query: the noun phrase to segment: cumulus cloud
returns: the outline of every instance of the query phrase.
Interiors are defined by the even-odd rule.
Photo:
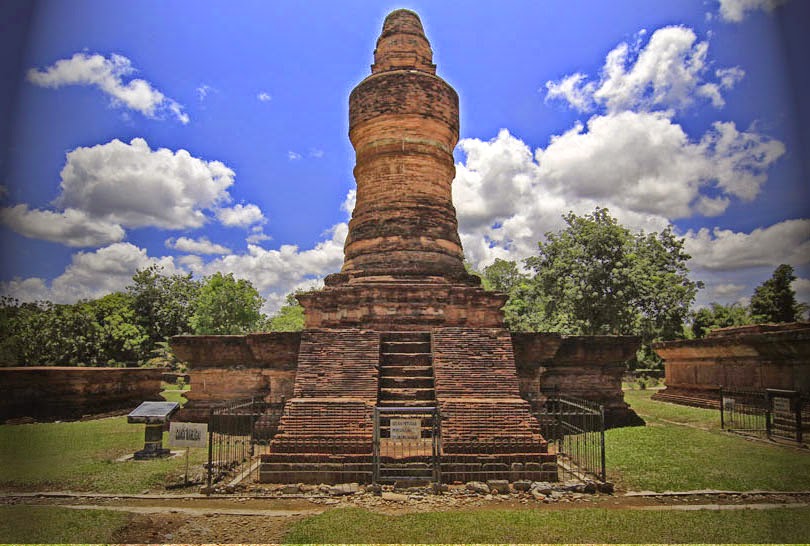
[[[548,147],[534,150],[504,129],[493,140],[463,139],[458,145],[466,156],[464,162],[457,164],[453,193],[465,249],[474,261],[489,262],[511,251],[526,256],[545,232],[562,228],[560,216],[570,210],[579,214],[592,211],[595,206],[606,206],[622,221],[635,228],[658,230],[666,226],[672,219],[700,214],[714,216],[723,212],[733,198],[752,199],[766,179],[766,170],[785,151],[782,144],[757,134],[738,131],[732,123],[717,124],[698,141],[691,140],[680,126],[660,113],[622,113],[592,117],[586,126],[580,123],[564,134],[552,137]],[[710,189],[715,195],[704,195]]]
[[[79,252],[73,255],[71,262],[62,274],[49,283],[40,278],[16,279],[6,282],[0,282],[0,292],[17,298],[22,301],[32,301],[46,299],[58,303],[74,303],[80,299],[100,297],[109,293],[121,290],[131,283],[132,277],[136,270],[145,268],[154,264],[160,266],[166,274],[174,274],[178,271],[171,257],[152,258],[148,256],[146,251],[129,243],[116,243],[90,252]]]
[[[262,91],[257,94],[257,99],[262,102],[267,102],[271,100],[273,100],[272,99],[271,95],[266,92]]]
[[[216,215],[222,224],[228,226],[233,226],[246,227],[258,223],[262,223],[266,221],[264,216],[259,207],[253,204],[238,204],[232,207],[221,208],[216,211]]]
[[[61,172],[61,194],[56,200],[57,206],[78,209],[95,218],[102,218],[129,227],[153,226],[172,229],[201,227],[207,220],[203,209],[211,209],[231,200],[227,190],[234,182],[235,173],[220,161],[207,161],[193,157],[185,149],[174,152],[165,148],[152,150],[143,138],[135,138],[128,144],[115,139],[108,143],[89,147],[80,147],[68,153],[66,165]]]
[[[69,208],[61,212],[56,212],[44,210],[30,210],[27,205],[22,204],[0,210],[0,222],[20,234],[26,237],[57,242],[74,247],[99,246],[123,240],[125,236],[125,232],[120,225],[103,220],[89,218],[85,213],[79,210]]]
[[[26,236],[64,243],[70,246],[97,246],[123,240],[124,229],[150,226],[168,229],[200,228],[214,213],[227,225],[248,225],[264,220],[261,211],[254,205],[223,206],[233,200],[227,190],[234,183],[235,173],[220,161],[208,161],[191,156],[186,150],[173,151],[163,148],[152,150],[143,138],[134,138],[128,144],[115,139],[108,143],[89,147],[80,147],[68,153],[61,174],[60,193],[54,201],[57,211],[31,210],[26,204],[0,209],[0,222]]]
[[[709,63],[707,59],[708,41],[698,41],[693,29],[681,26],[670,26],[656,30],[651,36],[647,45],[639,50],[633,45],[623,42],[608,53],[598,81],[589,81],[586,75],[579,72],[566,76],[559,80],[546,82],[546,100],[561,99],[578,111],[589,112],[600,106],[612,113],[626,110],[663,111],[671,112],[689,107],[697,96],[707,98],[716,107],[722,107],[725,102],[721,91],[731,89],[744,75],[743,69],[736,67],[715,70],[715,81],[706,80]]]
[[[192,254],[217,254],[221,255],[230,253],[230,249],[218,244],[212,242],[205,236],[195,239],[185,237],[181,237],[176,239],[170,238],[165,241],[165,247]]]
[[[292,151],[288,151],[288,159],[292,161],[296,161],[302,159],[303,156],[299,153]]]
[[[75,53],[71,58],[58,60],[52,65],[41,70],[32,67],[27,73],[28,81],[42,87],[57,88],[68,85],[80,85],[95,86],[113,99],[113,103],[138,111],[147,117],[154,118],[167,111],[184,124],[189,123],[189,118],[179,103],[167,97],[145,80],[137,78],[125,82],[124,78],[136,72],[130,60],[122,55],[113,54],[108,58],[98,54]]]
[[[728,22],[733,22],[738,23],[744,20],[748,13],[761,10],[767,12],[771,12],[779,6],[786,3],[788,0],[719,0],[720,5],[719,12],[722,19]]]
[[[692,266],[697,268],[718,271],[724,271],[761,266],[775,266],[781,263],[789,263],[795,266],[810,263],[810,219],[794,219],[785,221],[763,228],[758,228],[749,233],[734,232],[728,229],[715,228],[711,230],[706,228],[687,232],[685,249],[692,257]]]

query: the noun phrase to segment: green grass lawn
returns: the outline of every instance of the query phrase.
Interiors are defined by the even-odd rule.
[[[810,508],[732,511],[655,512],[599,509],[541,510],[500,510],[424,513],[393,516],[373,513],[365,510],[345,508],[333,510],[293,523],[285,538],[286,543],[580,543],[679,543],[690,542],[713,543],[800,543],[810,541]]]
[[[110,543],[116,530],[126,524],[129,515],[119,512],[92,510],[81,511],[47,506],[17,506],[0,506],[0,542],[7,544],[16,543],[20,544],[41,543]]]
[[[810,452],[750,440],[720,431],[718,411],[694,408],[650,400],[651,391],[625,391],[626,400],[647,422],[647,426],[613,429],[606,432],[606,448],[608,477],[626,489],[659,491],[670,490],[717,489],[746,490],[758,489],[781,490],[810,490]],[[674,425],[670,422],[687,423],[691,427]]]
[[[0,426],[0,490],[62,490],[135,493],[163,486],[167,483],[179,481],[185,469],[185,457],[147,461],[115,461],[120,457],[131,453],[143,447],[144,425],[127,424],[125,416],[87,421]],[[200,466],[207,458],[207,450],[193,448],[190,453],[190,464]]]

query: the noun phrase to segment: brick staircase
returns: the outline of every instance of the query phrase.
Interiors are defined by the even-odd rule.
[[[390,332],[381,334],[381,349],[379,369],[380,379],[378,406],[383,407],[431,407],[436,406],[430,337],[430,332]]]
[[[381,345],[379,369],[380,384],[377,405],[380,409],[380,459],[378,480],[383,483],[406,482],[413,484],[430,482],[433,477],[432,449],[433,417],[432,410],[436,405],[430,336],[430,332],[387,332],[381,334]],[[419,439],[400,440],[391,438],[391,419],[421,419],[421,434]],[[393,408],[408,408],[400,412]],[[419,412],[419,408],[425,408],[426,412]]]

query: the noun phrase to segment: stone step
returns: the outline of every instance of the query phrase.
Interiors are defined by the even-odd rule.
[[[424,342],[412,341],[392,341],[388,342],[382,342],[381,353],[431,353],[431,346],[429,341]]]
[[[434,388],[434,378],[431,376],[411,375],[413,376],[381,376],[380,383],[381,388]]]
[[[433,388],[381,388],[379,396],[380,400],[435,400],[435,392]]]
[[[432,365],[432,359],[431,354],[427,353],[382,353],[380,359],[381,366],[427,366]]]
[[[402,341],[429,342],[431,338],[430,332],[406,332],[386,332],[382,333],[380,338],[383,343],[387,342]]]
[[[435,400],[410,400],[393,399],[389,400],[378,400],[378,406],[385,407],[431,407],[435,406]]]
[[[433,377],[433,368],[431,365],[421,366],[384,365],[380,367],[380,377],[384,378],[403,377]]]

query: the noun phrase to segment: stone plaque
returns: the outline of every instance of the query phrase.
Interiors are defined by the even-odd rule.
[[[392,418],[390,421],[390,439],[421,439],[421,419],[417,418]]]
[[[733,412],[734,410],[734,406],[735,402],[734,398],[728,397],[723,397],[722,400],[723,409],[724,411]]]
[[[783,397],[772,397],[772,408],[774,413],[781,414],[791,414],[791,399]]]
[[[208,425],[205,423],[196,423],[170,422],[168,446],[173,447],[183,448],[190,447],[207,447]]]

